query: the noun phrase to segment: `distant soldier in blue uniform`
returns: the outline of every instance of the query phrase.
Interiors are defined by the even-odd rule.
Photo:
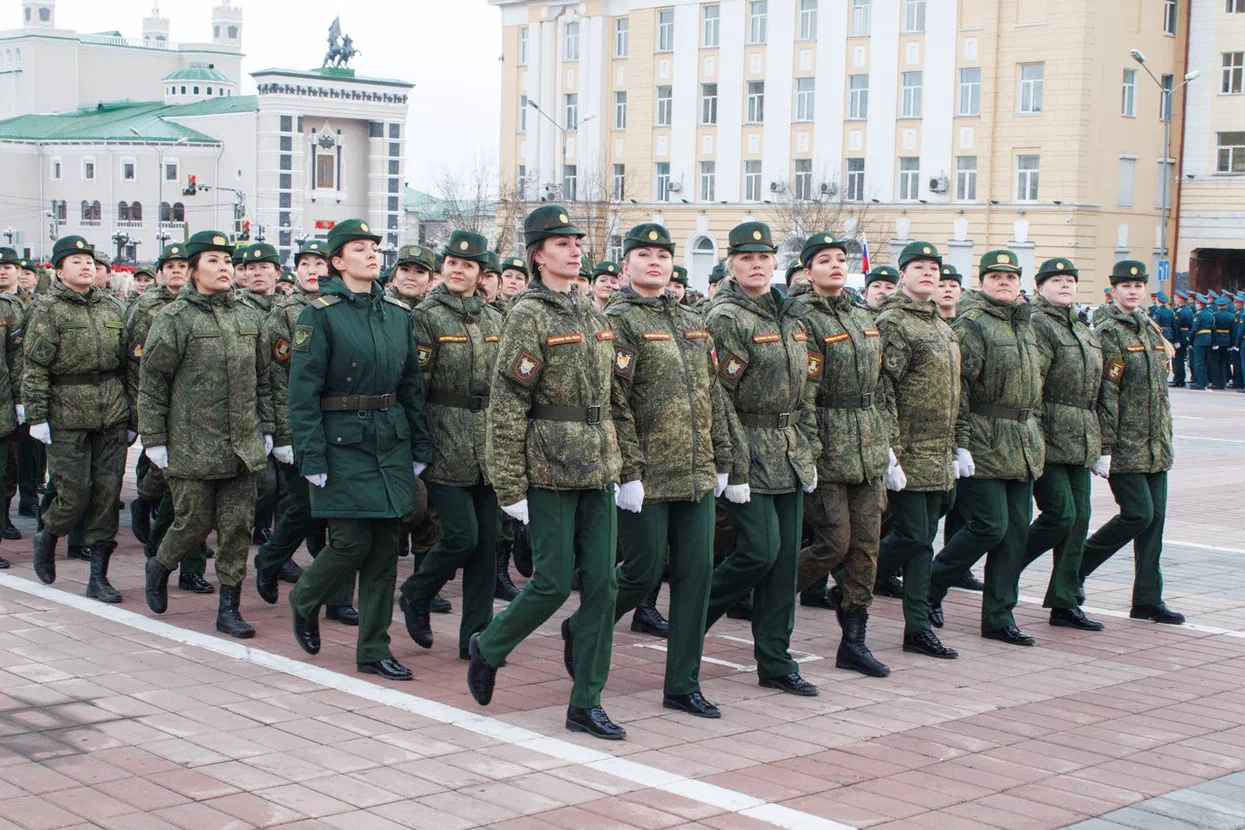
[[[1159,292],[1155,295],[1156,303],[1150,315],[1159,327],[1163,337],[1174,344],[1175,314],[1169,306],[1169,297],[1163,292]]]
[[[1212,338],[1214,327],[1214,312],[1209,308],[1210,300],[1206,295],[1196,294],[1195,300],[1197,307],[1192,330],[1192,359],[1193,389],[1201,390],[1206,389],[1209,382],[1209,356],[1212,350]]]
[[[1176,356],[1173,362],[1173,379],[1169,385],[1181,388],[1186,386],[1186,365],[1189,358],[1189,348],[1192,335],[1194,316],[1193,308],[1189,303],[1189,294],[1185,291],[1175,291],[1175,307],[1174,311],[1175,323],[1174,332],[1175,338],[1172,342],[1176,349]]]
[[[1229,297],[1225,294],[1218,297],[1214,314],[1212,342],[1210,360],[1210,384],[1213,389],[1226,389],[1229,378],[1228,366],[1230,358],[1229,351],[1233,343],[1232,337],[1234,320]]]
[[[1234,299],[1236,310],[1236,324],[1233,337],[1233,354],[1235,363],[1237,386],[1239,392],[1245,393],[1245,349],[1242,348],[1245,343],[1245,291],[1236,292]]]

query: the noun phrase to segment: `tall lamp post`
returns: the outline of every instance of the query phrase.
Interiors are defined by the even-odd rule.
[[[1168,269],[1168,280],[1173,280],[1167,245],[1167,229],[1170,198],[1169,194],[1171,177],[1168,170],[1170,155],[1171,124],[1174,96],[1177,91],[1200,76],[1200,71],[1194,70],[1186,74],[1181,83],[1168,90],[1147,66],[1144,54],[1139,49],[1132,49],[1129,54],[1140,65],[1159,88],[1163,103],[1164,139],[1163,174],[1160,238],[1161,257],[1169,262]]]
[[[569,137],[569,129],[577,130],[579,126],[591,121],[595,116],[590,115],[581,120],[578,120],[575,126],[569,128],[559,124],[557,120],[540,108],[536,101],[528,99],[528,104],[562,133],[562,181],[565,182],[565,172],[567,164]],[[564,186],[559,185],[559,189],[562,193],[563,199],[568,197]]]
[[[155,236],[158,249],[162,250],[167,241],[172,236],[164,228],[162,224],[161,209],[164,203],[163,198],[163,183],[166,176],[163,161],[163,155],[170,146],[184,146],[188,144],[187,138],[183,136],[170,144],[164,144],[158,145],[143,139],[143,145],[157,149],[158,156],[158,168],[157,172],[158,192],[158,198],[156,214],[157,220],[157,228]],[[142,135],[133,127],[129,127],[129,132],[142,140]]]

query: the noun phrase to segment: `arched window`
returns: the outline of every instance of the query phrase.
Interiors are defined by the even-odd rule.
[[[161,202],[159,209],[159,222],[171,222],[171,205],[167,202]]]
[[[712,252],[716,249],[713,240],[707,236],[702,236],[697,241],[695,248],[698,251],[705,251]]]
[[[128,204],[124,201],[118,203],[118,220],[121,221],[126,222],[130,221],[130,212]]]
[[[81,219],[86,222],[92,218],[91,211],[91,205],[88,201],[84,200],[81,203]]]
[[[177,222],[185,222],[185,209],[183,203],[177,202],[172,205],[172,221]]]
[[[186,87],[187,86],[183,85],[180,88],[180,94],[186,94]]]
[[[212,94],[212,87],[208,86],[206,89],[206,94],[209,96],[213,95]]]
[[[141,222],[143,218],[142,215],[142,207],[141,203],[136,201],[130,205],[130,215],[131,221],[137,222]]]
[[[197,95],[200,94],[200,87],[196,85],[193,88],[193,94]]]
[[[102,207],[100,202],[97,200],[92,203],[92,219],[98,221],[102,221]]]
[[[238,35],[238,28],[235,26],[229,26],[227,29],[229,39],[236,39]]]
[[[22,66],[22,57],[20,48],[15,50],[15,69],[21,70]]]

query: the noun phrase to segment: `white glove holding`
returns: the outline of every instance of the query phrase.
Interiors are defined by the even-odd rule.
[[[168,465],[168,454],[166,446],[144,447],[145,453],[149,461],[159,469],[166,469]]]
[[[263,437],[265,452],[266,456],[271,454],[274,448],[274,440],[272,434],[265,434]]]
[[[280,462],[287,465],[294,465],[294,458],[292,446],[287,445],[274,448],[272,453],[275,458]]]
[[[415,476],[418,477],[428,468],[428,464],[424,462],[413,462],[413,471]]]
[[[327,482],[327,474],[322,473],[320,474],[308,475],[304,477],[309,483],[316,487],[321,488],[325,487]]]
[[[620,486],[616,485],[615,501],[618,508],[635,513],[640,513],[642,509],[645,495],[642,480],[637,480],[624,483]]]
[[[45,422],[31,425],[30,430],[31,437],[49,446],[52,442],[49,425]]]
[[[26,420],[26,409],[24,404],[17,404],[15,407],[16,415],[16,419],[19,426],[25,424]]]
[[[131,431],[127,430],[126,434],[127,438],[127,445],[132,446],[135,442],[138,436],[136,432]]]
[[[975,465],[971,454],[968,450],[961,448],[957,448],[955,452],[959,473],[958,477],[964,478],[973,477],[975,474]]]
[[[887,471],[884,476],[884,484],[887,490],[898,492],[903,490],[906,486],[907,481],[906,476],[892,449],[889,452],[889,466]]]
[[[1104,478],[1108,478],[1110,474],[1112,456],[1108,455],[1101,455],[1090,469],[1093,474]]]
[[[1219,350],[1220,347],[1218,345],[1214,345],[1213,347],[1212,345],[1212,350]]]
[[[525,525],[529,524],[529,515],[528,500],[525,498],[509,506],[502,506],[502,511],[512,518],[520,521]]]
[[[812,493],[817,489],[818,477],[816,468],[814,466],[813,473],[813,479],[810,484],[802,488],[804,493],[808,494]]]
[[[749,502],[751,497],[749,484],[744,484],[740,485],[728,485],[725,490],[725,497],[729,502],[737,504],[744,504]]]
[[[729,474],[721,473],[716,475],[716,484],[714,488],[714,495],[715,499],[721,497],[728,485]]]

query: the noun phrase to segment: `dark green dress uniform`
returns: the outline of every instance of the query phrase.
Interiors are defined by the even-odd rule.
[[[1032,512],[1033,481],[1044,472],[1045,446],[1037,413],[1042,401],[1040,357],[1030,319],[1033,305],[1021,302],[998,303],[980,291],[966,294],[960,301],[954,326],[961,348],[961,403],[956,428],[956,447],[970,451],[976,468],[975,475],[958,479],[956,508],[966,522],[935,558],[931,574],[930,602],[937,609],[948,591],[983,555],[987,556],[981,617],[982,636],[1031,645],[1032,641],[1016,629],[1012,610],[1018,600],[1018,584]],[[982,276],[991,271],[1020,272],[1014,252],[1002,250],[985,253],[979,267]]]
[[[428,499],[440,519],[441,537],[402,586],[400,605],[407,619],[408,631],[420,646],[431,647],[432,635],[427,621],[434,597],[459,568],[463,569],[463,606],[458,641],[460,657],[467,658],[470,636],[484,630],[492,618],[499,512],[496,495],[490,482],[486,454],[486,423],[490,388],[493,382],[502,322],[501,314],[486,304],[482,296],[458,297],[441,284],[435,287],[411,315],[419,362],[426,386],[427,415],[434,456],[422,476],[428,490]],[[447,254],[477,263],[483,270],[489,253],[487,239],[478,233],[454,231],[445,247]]]
[[[311,488],[312,515],[329,521],[329,545],[319,554],[289,594],[301,647],[313,653],[319,649],[318,617],[320,608],[359,572],[359,629],[356,659],[361,671],[407,680],[411,674],[393,661],[388,632],[392,617],[401,517],[415,509],[414,463],[431,461],[432,451],[424,416],[423,384],[407,304],[384,295],[382,287],[373,281],[370,293],[355,293],[338,277],[320,283],[320,296],[301,311],[294,331],[289,386],[290,423],[303,476],[327,475],[325,486]],[[328,235],[329,259],[351,240],[381,240],[362,220],[339,222]]]
[[[1045,470],[1034,486],[1034,496],[1040,513],[1028,531],[1024,568],[1046,552],[1054,550],[1051,578],[1042,605],[1052,610],[1051,623],[1095,630],[1101,627],[1076,610],[1081,560],[1091,516],[1090,469],[1101,454],[1101,437],[1096,408],[1103,367],[1102,347],[1098,340],[1078,318],[1074,307],[1057,308],[1039,294],[1033,303],[1032,326],[1037,338],[1043,384],[1042,426],[1046,448]],[[1057,257],[1043,263],[1035,277],[1039,286],[1048,278],[1065,273],[1080,278],[1072,261]]]
[[[98,570],[110,602],[119,600],[106,581],[107,567],[113,549],[118,522],[117,506],[125,464],[129,413],[126,393],[124,320],[122,308],[113,298],[92,286],[80,294],[58,280],[29,310],[24,341],[23,397],[30,425],[48,424],[52,440],[47,449],[49,470],[56,493],[42,516],[43,530],[35,536],[35,571],[46,584],[55,581],[55,548],[58,537],[69,533],[80,520],[86,520],[85,543],[100,560]],[[53,251],[53,264],[57,266],[72,254],[92,252],[88,243],[79,236],[59,239]]]
[[[811,366],[807,345],[808,333],[797,316],[795,304],[773,289],[757,297],[748,296],[735,280],[725,283],[712,298],[705,324],[715,340],[719,380],[726,395],[733,450],[729,484],[750,486],[750,501],[727,506],[735,532],[735,552],[714,569],[706,626],[711,626],[752,589],[753,593],[752,631],[760,685],[806,695],[817,694],[816,688],[799,678],[797,662],[789,655],[803,518],[803,489],[816,483],[816,460],[821,452],[812,400],[815,388],[806,382]],[[730,254],[753,251],[774,252],[769,228],[761,223],[745,223],[730,231]]]
[[[1192,372],[1192,388],[1199,390],[1205,389],[1211,381],[1209,372],[1210,358],[1212,350],[1215,319],[1214,311],[1209,307],[1209,298],[1198,293],[1196,301],[1200,306],[1194,317],[1191,340],[1192,346],[1191,368]]]
[[[1188,360],[1194,316],[1193,308],[1188,293],[1182,290],[1175,292],[1177,298],[1184,300],[1184,304],[1173,309],[1174,321],[1173,333],[1174,337],[1172,342],[1176,349],[1176,355],[1173,361],[1173,379],[1170,385],[1174,387],[1183,388],[1186,384],[1186,365]]]
[[[1230,349],[1232,345],[1232,334],[1234,319],[1231,310],[1231,302],[1228,296],[1222,295],[1215,300],[1216,309],[1213,316],[1213,330],[1210,357],[1210,384],[1213,389],[1227,389],[1229,378]]]
[[[1162,600],[1163,583],[1160,564],[1167,500],[1167,473],[1173,465],[1172,419],[1167,385],[1167,352],[1158,331],[1139,309],[1129,315],[1112,302],[1102,323],[1095,331],[1103,347],[1104,371],[1097,411],[1101,428],[1102,455],[1110,457],[1109,485],[1121,512],[1092,534],[1086,542],[1080,572],[1081,582],[1128,542],[1134,542],[1135,575],[1130,616],[1171,623],[1183,622],[1184,617],[1167,609]],[[1127,261],[1117,264],[1111,281],[1147,279],[1144,263]],[[1128,273],[1135,268],[1139,275]]]

